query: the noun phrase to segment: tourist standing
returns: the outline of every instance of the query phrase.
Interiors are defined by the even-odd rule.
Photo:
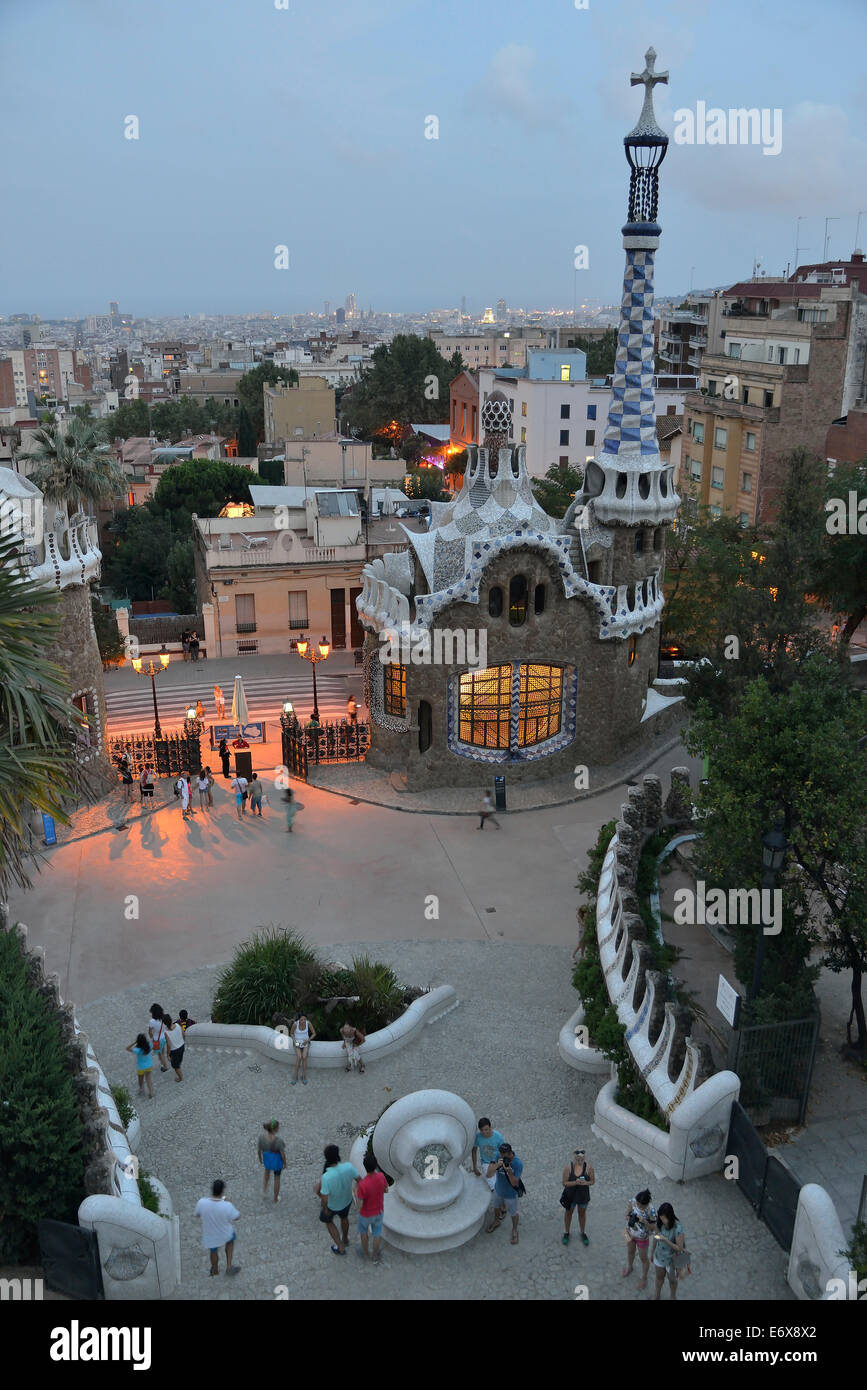
[[[287,832],[292,833],[294,820],[298,810],[299,806],[291,787],[287,787],[285,793],[285,806],[287,822]]]
[[[190,818],[195,814],[191,806],[192,788],[188,774],[183,772],[175,785],[179,796],[182,808],[182,817],[185,821]]]
[[[496,1166],[499,1160],[499,1146],[505,1142],[501,1133],[493,1128],[491,1120],[487,1117],[481,1117],[478,1122],[478,1128],[473,1143],[471,1158],[474,1174],[483,1178],[492,1192],[495,1190],[496,1178]]]
[[[181,637],[183,656],[184,662],[189,661],[190,657],[190,633],[186,630],[182,632]]]
[[[364,1064],[361,1054],[361,1048],[365,1040],[365,1035],[351,1021],[346,1020],[340,1030],[342,1041],[342,1046],[347,1055],[345,1070],[348,1072],[356,1067],[362,1075],[365,1070]]]
[[[215,780],[211,771],[210,767],[206,767],[204,771],[208,782],[207,793],[207,802],[209,808],[213,808],[213,802],[212,789],[215,784]]]
[[[197,662],[199,658],[200,643],[196,632],[194,631],[191,633],[189,646],[190,650],[190,658],[192,662]]]
[[[354,1183],[354,1195],[360,1206],[358,1221],[358,1231],[360,1239],[358,1253],[363,1259],[370,1253],[373,1263],[379,1264],[383,1225],[384,1199],[388,1185],[387,1178],[381,1171],[372,1152],[366,1152],[363,1159],[365,1177]],[[372,1237],[372,1251],[368,1251],[368,1240]]]
[[[479,830],[484,830],[486,821],[490,819],[499,831],[501,827],[494,813],[495,809],[493,800],[489,792],[485,792],[482,799],[479,810],[480,820]]]
[[[353,1185],[360,1177],[352,1163],[341,1161],[338,1145],[330,1144],[324,1148],[324,1167],[322,1175],[315,1185],[315,1189],[320,1197],[319,1221],[326,1225],[332,1239],[331,1252],[339,1255],[345,1255],[349,1229],[348,1219],[353,1197]],[[337,1227],[338,1218],[341,1226],[339,1235]]]
[[[269,1193],[269,1184],[273,1172],[274,1179],[273,1200],[275,1204],[279,1202],[281,1176],[285,1163],[285,1142],[279,1135],[279,1121],[273,1120],[263,1123],[263,1131],[258,1140],[258,1159],[264,1170],[263,1196],[266,1201]]]
[[[126,754],[124,755],[127,760],[122,762],[120,768],[123,786],[125,791],[125,797],[129,802],[132,798],[133,777],[130,762]]]
[[[210,795],[210,791],[211,779],[206,769],[202,769],[197,776],[197,787],[201,809],[206,809],[212,803]]]
[[[657,1224],[657,1214],[651,1203],[651,1194],[649,1189],[642,1189],[635,1196],[626,1213],[627,1262],[622,1271],[622,1277],[628,1277],[632,1271],[637,1250],[641,1264],[642,1277],[638,1284],[639,1289],[646,1289],[649,1271],[649,1248],[650,1238]]]
[[[218,749],[218,756],[220,757],[222,765],[222,774],[227,780],[230,776],[229,762],[230,764],[230,753],[227,741],[224,737],[220,741]]]
[[[499,1146],[499,1155],[495,1171],[494,1204],[494,1220],[486,1229],[489,1234],[497,1229],[508,1212],[511,1217],[512,1223],[511,1245],[518,1245],[518,1201],[524,1190],[521,1178],[523,1163],[506,1141]]]
[[[224,1246],[226,1258],[226,1275],[233,1275],[239,1272],[241,1266],[233,1264],[234,1244],[237,1238],[233,1223],[240,1217],[240,1213],[225,1195],[225,1182],[218,1178],[212,1185],[212,1195],[198,1200],[194,1213],[202,1222],[202,1247],[210,1252],[210,1276],[216,1276],[219,1272],[219,1249]]]
[[[347,716],[350,724],[357,724],[357,702],[354,695],[350,694],[347,701]]]
[[[152,1080],[153,1054],[150,1043],[146,1035],[140,1033],[133,1044],[127,1046],[126,1050],[135,1054],[136,1060],[139,1094],[143,1092],[145,1081],[147,1085],[149,1097],[154,1098],[153,1084]]]
[[[291,1084],[297,1084],[300,1068],[302,1084],[307,1084],[306,1074],[310,1045],[316,1036],[316,1032],[306,1015],[302,1014],[290,1027],[290,1036],[293,1042],[295,1058],[295,1075]]]
[[[262,818],[262,809],[263,785],[259,779],[257,773],[253,771],[251,782],[249,788],[249,795],[251,810],[251,814],[257,814]]]
[[[216,711],[216,716],[221,719],[225,718],[225,700],[223,690],[219,684],[214,684],[213,693]]]
[[[248,782],[246,778],[237,774],[231,782],[231,789],[235,792],[236,811],[239,821],[246,812],[246,804]]]
[[[668,1277],[671,1300],[676,1300],[679,1270],[676,1259],[685,1249],[685,1233],[670,1203],[662,1203],[658,1210],[658,1232],[653,1236],[654,1246],[653,1262],[655,1277],[655,1291],[652,1296],[654,1300],[659,1300],[663,1283]]]
[[[579,926],[579,933],[576,945],[571,954],[571,959],[573,964],[577,963],[577,958],[584,959],[586,947],[586,938],[588,909],[586,905],[582,905],[576,911],[576,916]]]
[[[196,719],[200,721],[204,721],[206,713],[205,707],[201,699],[197,699],[195,707],[196,715]]]
[[[179,1020],[175,1022],[169,1014],[164,1014],[162,1021],[165,1029],[166,1045],[170,1064],[175,1074],[175,1079],[178,1083],[183,1080],[181,1066],[185,1049],[184,1031],[180,1025]]]
[[[577,1208],[581,1238],[584,1245],[589,1245],[589,1240],[585,1232],[587,1207],[590,1199],[590,1186],[595,1183],[595,1175],[592,1165],[587,1164],[584,1150],[576,1150],[569,1165],[563,1171],[563,1189],[559,1203],[564,1207],[564,1234],[562,1238],[562,1245],[568,1245],[573,1211]]]
[[[154,785],[154,780],[151,767],[148,764],[143,770],[139,777],[140,791],[140,798],[142,803],[147,802],[150,807],[153,807]]]
[[[160,1067],[163,1072],[168,1070],[166,1059],[167,1040],[165,1034],[164,1013],[160,1005],[155,1003],[150,1008],[150,1020],[148,1024],[148,1032],[154,1051],[159,1055]]]

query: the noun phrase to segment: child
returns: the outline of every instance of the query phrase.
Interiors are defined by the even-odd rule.
[[[151,1073],[153,1064],[153,1055],[150,1044],[146,1035],[139,1033],[136,1038],[135,1043],[128,1046],[126,1050],[135,1054],[136,1058],[139,1093],[143,1093],[144,1084],[146,1080],[149,1097],[154,1098],[153,1086]]]
[[[179,1010],[178,1021],[184,1034],[189,1026],[195,1026],[196,1020],[189,1018],[188,1012],[185,1010]]]

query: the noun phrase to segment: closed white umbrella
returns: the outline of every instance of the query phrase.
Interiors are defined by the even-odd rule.
[[[241,675],[236,675],[234,682],[232,705],[232,723],[242,727],[249,722],[249,711]]]

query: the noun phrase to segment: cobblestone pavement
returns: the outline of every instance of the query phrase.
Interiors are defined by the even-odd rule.
[[[468,787],[446,787],[406,791],[393,784],[387,772],[361,762],[310,766],[309,781],[320,789],[390,808],[423,814],[454,814],[477,815],[482,791],[493,787],[494,765],[487,772],[480,766],[478,785]],[[648,770],[663,754],[670,753],[669,767],[689,762],[678,730],[657,739],[653,746],[633,751],[616,762],[598,768],[588,764],[588,790],[576,791],[574,774],[532,783],[510,783],[506,775],[508,811],[525,811],[565,805],[588,799],[639,776]]]
[[[555,1049],[558,1031],[575,1006],[566,947],[498,942],[382,941],[331,947],[335,959],[363,949],[394,964],[406,982],[455,985],[462,1004],[405,1049],[369,1067],[364,1076],[336,1071],[311,1071],[309,1086],[291,1086],[289,1069],[252,1054],[232,1055],[188,1047],[182,1084],[156,1072],[154,1100],[142,1100],[141,1162],[167,1185],[180,1220],[182,1259],[180,1299],[269,1300],[284,1285],[292,1299],[451,1300],[574,1299],[576,1286],[585,1286],[590,1300],[637,1300],[637,1274],[622,1280],[624,1215],[627,1200],[649,1182],[655,1203],[670,1199],[684,1225],[694,1273],[679,1289],[682,1300],[786,1300],[793,1297],[785,1281],[786,1257],[734,1184],[716,1175],[682,1186],[650,1179],[636,1164],[597,1141],[590,1129],[598,1083],[564,1066]],[[337,1142],[346,1157],[353,1137],[393,1099],[425,1087],[454,1090],[501,1129],[525,1163],[519,1246],[511,1247],[507,1229],[479,1235],[458,1250],[422,1257],[385,1248],[381,1267],[363,1266],[352,1247],[344,1260],[331,1255],[313,1190],[325,1142]],[[111,1082],[121,1081],[135,1094],[135,1073],[124,1047],[142,1027],[154,999],[174,1012],[185,1006],[199,1020],[208,1017],[217,966],[208,966],[91,1002],[78,1013]],[[209,1278],[192,1209],[217,1175],[226,1178],[228,1194],[241,1212],[236,1253],[243,1270],[235,1280]],[[588,1220],[589,1248],[575,1234],[564,1249],[559,1198],[562,1167],[578,1144],[585,1144],[597,1174]],[[279,1206],[263,1202],[255,1145],[261,1124],[279,1118],[289,1157]]]

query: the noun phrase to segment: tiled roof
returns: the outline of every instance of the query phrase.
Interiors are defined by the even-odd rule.
[[[656,417],[656,430],[658,442],[670,440],[673,436],[682,431],[684,416],[664,414]]]

